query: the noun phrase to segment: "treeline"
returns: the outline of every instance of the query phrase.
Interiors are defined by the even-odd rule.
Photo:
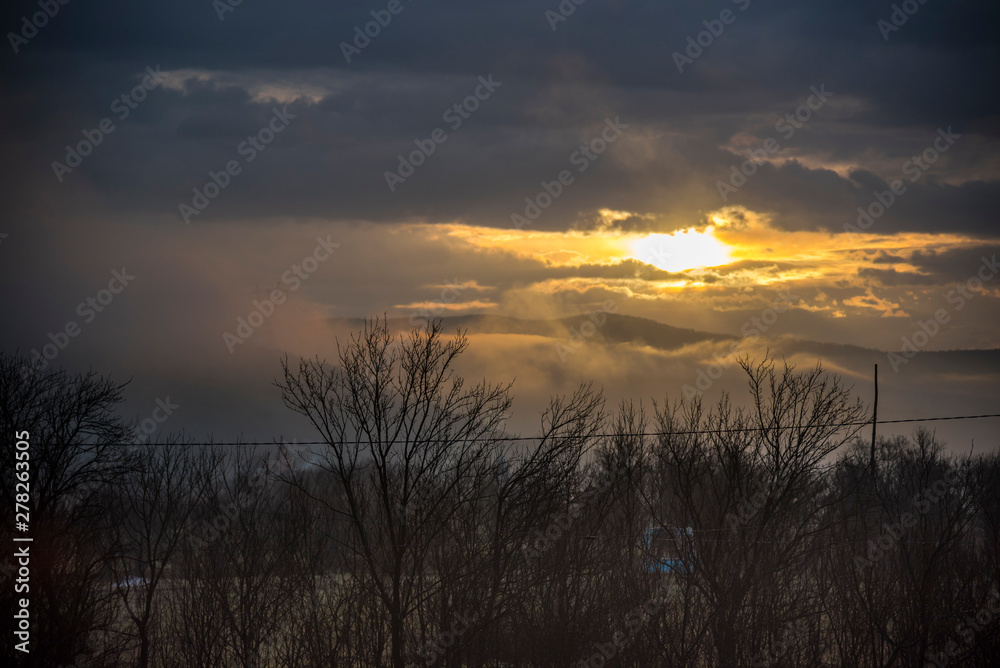
[[[741,362],[749,387],[747,401],[627,403],[610,410],[592,385],[550,401],[532,438],[509,438],[510,385],[464,383],[453,367],[468,343],[463,335],[444,337],[438,324],[395,338],[384,319],[371,321],[340,349],[336,362],[285,360],[276,385],[286,405],[310,422],[323,446],[298,449],[200,445],[180,437],[159,436],[141,445],[139,425],[119,415],[124,386],[94,373],[74,375],[52,369],[23,374],[24,358],[0,354],[4,545],[14,545],[15,431],[30,433],[30,655],[17,651],[13,626],[3,640],[18,666],[464,667],[691,666],[992,666],[1000,654],[1000,458],[996,452],[950,457],[929,432],[879,441],[872,470],[870,444],[859,437],[866,410],[841,381],[817,368],[802,372],[767,360]],[[16,609],[17,561],[8,555],[0,566],[4,610]]]

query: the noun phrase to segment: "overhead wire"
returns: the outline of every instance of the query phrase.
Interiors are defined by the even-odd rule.
[[[487,437],[465,438],[442,437],[436,438],[416,438],[401,440],[344,439],[335,442],[342,445],[393,445],[399,443],[419,444],[429,443],[520,442],[564,438],[610,438],[618,436],[639,437],[659,437],[666,436],[766,432],[799,429],[839,428],[872,425],[872,420],[836,423],[781,425],[757,427],[714,428],[660,432],[575,434],[552,434],[544,436],[511,436],[499,435]],[[304,441],[292,440],[287,442],[280,435],[277,440],[267,442],[250,440],[193,442],[187,441],[141,442],[82,443],[76,444],[89,447],[132,446],[163,446],[176,445],[199,446],[245,446],[260,447],[330,445],[326,440]],[[879,425],[979,419],[1000,417],[1000,413],[989,414],[884,420],[874,421]]]

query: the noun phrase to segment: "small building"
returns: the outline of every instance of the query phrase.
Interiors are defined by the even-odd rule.
[[[694,569],[695,553],[693,546],[693,538],[694,532],[691,527],[668,527],[656,525],[648,527],[644,534],[644,544],[645,566],[647,571],[667,573],[690,572]]]

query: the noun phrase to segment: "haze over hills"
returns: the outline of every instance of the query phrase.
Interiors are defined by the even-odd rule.
[[[471,342],[462,367],[469,380],[484,377],[492,381],[515,378],[516,408],[529,419],[514,421],[530,432],[531,418],[550,394],[570,392],[576,383],[592,380],[603,386],[610,406],[624,400],[646,400],[698,395],[713,403],[726,391],[739,402],[746,394],[745,378],[735,362],[741,355],[759,359],[768,354],[804,369],[819,363],[827,370],[844,378],[860,399],[870,405],[873,394],[873,365],[879,364],[879,418],[885,420],[994,413],[1000,413],[995,397],[1000,381],[1000,349],[922,351],[909,358],[898,356],[895,371],[887,352],[855,345],[813,341],[788,335],[743,337],[685,328],[630,315],[601,313],[549,319],[527,319],[496,315],[464,315],[440,317],[446,333],[465,329]],[[967,451],[973,439],[979,449],[1000,447],[1000,418],[990,420],[924,423],[953,449]],[[390,318],[392,330],[401,333],[424,321],[420,318]],[[338,319],[330,321],[338,331],[359,329],[363,319]],[[912,433],[920,424],[879,427],[886,433]]]
[[[883,358],[874,362],[889,366],[888,353],[897,351],[884,351],[848,344],[813,341],[792,336],[739,336],[678,327],[642,317],[602,312],[590,318],[587,314],[551,319],[529,319],[489,314],[470,314],[440,317],[446,332],[451,333],[457,329],[466,330],[470,335],[497,334],[534,336],[562,339],[577,335],[585,342],[601,342],[607,344],[629,344],[667,351],[702,342],[741,342],[741,348],[753,341],[765,341],[775,344],[772,350],[779,358],[783,354],[809,353],[821,359],[836,359],[846,357]],[[928,367],[940,371],[957,367],[1000,372],[1000,362],[1000,348],[957,350],[923,350],[903,364],[909,365],[926,356]],[[396,331],[403,331],[423,323],[426,319],[390,318],[390,325]],[[361,327],[365,321],[360,318],[337,318],[330,321],[344,324],[353,329]],[[593,332],[588,335],[580,331],[587,322],[595,324]],[[606,318],[604,324],[596,325],[599,318]]]
[[[583,337],[610,343],[633,343],[667,350],[706,340],[732,340],[736,337],[676,327],[645,318],[601,312],[592,318],[584,315],[550,319],[530,319],[488,314],[471,314],[440,317],[446,332],[452,332],[457,329],[467,330],[471,334],[507,334],[565,338],[573,328],[578,328],[588,321],[595,324],[595,333]],[[420,317],[411,319],[395,318],[390,319],[390,325],[398,331],[421,325],[427,319]],[[363,319],[334,319],[356,328],[363,324]],[[602,325],[597,325],[602,317],[606,319]]]

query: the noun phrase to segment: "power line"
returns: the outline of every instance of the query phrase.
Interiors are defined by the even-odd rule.
[[[394,445],[398,443],[424,444],[435,443],[516,442],[545,440],[551,438],[557,439],[582,438],[611,438],[620,436],[633,437],[657,437],[666,436],[764,432],[807,428],[808,429],[872,426],[872,420],[839,423],[783,425],[761,427],[743,427],[657,432],[627,433],[607,433],[589,434],[585,436],[567,435],[535,436],[498,436],[470,438],[421,438],[405,441],[388,440],[384,441],[376,441],[356,439],[337,441],[343,445]],[[82,443],[78,445],[89,447],[131,446],[147,445],[152,446],[184,445],[191,446],[272,446],[328,445],[327,441],[315,441],[270,442],[250,441],[188,442],[183,441],[156,443],[139,443],[131,442],[109,443]],[[873,424],[894,424],[979,419],[1000,417],[1000,413],[992,414],[899,419],[893,420],[879,420]]]

